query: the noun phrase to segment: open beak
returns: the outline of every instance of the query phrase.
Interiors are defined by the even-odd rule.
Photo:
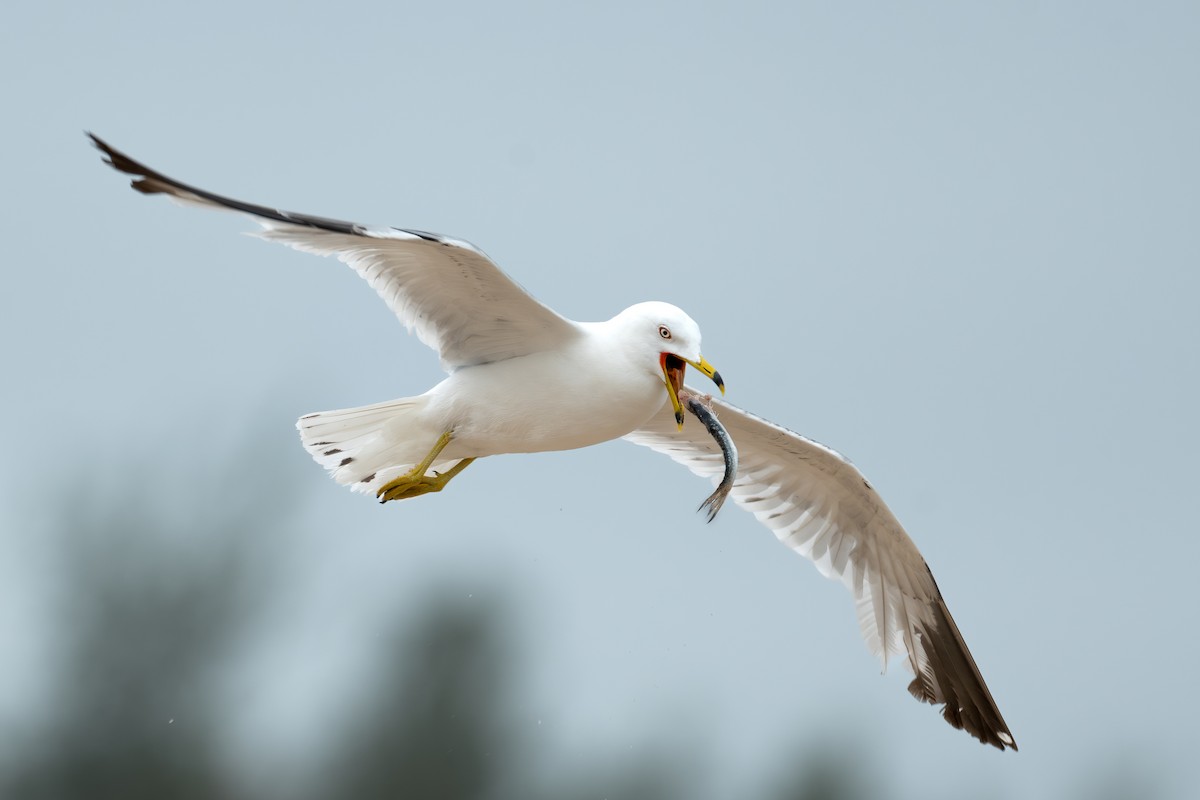
[[[684,418],[684,410],[679,397],[679,392],[683,386],[686,365],[690,364],[702,373],[714,381],[723,395],[725,390],[724,383],[719,373],[713,366],[702,357],[697,361],[686,360],[669,353],[662,353],[660,359],[667,391],[673,407],[675,418],[680,429],[682,429]]]

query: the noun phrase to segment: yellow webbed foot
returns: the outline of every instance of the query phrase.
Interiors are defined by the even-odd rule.
[[[436,473],[431,476],[425,474],[436,458],[452,439],[452,434],[448,431],[441,435],[426,457],[410,471],[393,479],[384,485],[376,493],[382,504],[389,501],[407,499],[428,493],[441,491],[448,482],[472,462],[474,458],[462,459],[445,473]]]
[[[460,461],[456,464],[449,471],[428,476],[423,474],[415,475],[411,472],[397,477],[387,483],[376,492],[381,503],[412,498],[428,493],[441,491],[450,480],[469,465],[474,459],[468,458]]]

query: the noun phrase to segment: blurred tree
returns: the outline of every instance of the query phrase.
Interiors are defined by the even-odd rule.
[[[480,593],[476,585],[473,600],[465,593],[443,589],[431,594],[424,617],[410,628],[396,630],[381,649],[378,672],[360,708],[338,738],[336,751],[323,773],[321,798],[459,798],[477,800],[509,798],[564,800],[601,797],[615,799],[692,797],[671,757],[604,762],[595,753],[578,766],[547,765],[563,755],[537,751],[510,710],[514,696],[518,694],[511,640],[503,634],[511,625],[501,589]]]
[[[869,779],[873,774],[872,763],[865,764],[866,769],[858,768],[847,754],[859,753],[862,749],[853,742],[840,742],[830,742],[817,749],[801,753],[792,760],[792,765],[776,781],[776,788],[766,794],[773,800],[871,800],[887,796],[887,792],[882,791]]]
[[[7,732],[8,750],[0,780],[4,798],[204,798],[236,796],[218,757],[216,720],[221,710],[216,684],[252,625],[256,595],[266,586],[261,580],[249,580],[249,545],[267,523],[232,501],[221,514],[193,514],[185,520],[149,510],[146,501],[105,502],[84,498],[64,510],[63,524],[53,535],[55,603],[53,649],[54,700],[35,731]]]
[[[272,597],[283,593],[277,559],[266,556],[280,545],[289,520],[278,511],[295,503],[262,503],[263,496],[280,490],[228,478],[210,486],[188,485],[186,495],[202,499],[192,507],[156,499],[141,487],[133,497],[75,497],[54,532],[56,601],[52,704],[35,723],[0,731],[8,748],[0,758],[0,797],[32,800],[56,798],[221,798],[282,796],[286,791],[265,785],[249,792],[247,781],[226,758],[221,739],[238,707],[221,685],[250,661]],[[633,754],[543,752],[522,730],[520,683],[503,586],[469,599],[444,579],[426,600],[421,618],[382,637],[374,679],[361,687],[360,702],[329,723],[326,751],[287,770],[310,778],[291,785],[313,800],[405,798],[488,800],[662,799],[712,796],[702,782],[720,766],[685,747],[665,719],[661,730],[638,732],[650,745]],[[784,800],[842,800],[884,796],[831,749],[815,753],[789,753],[775,762],[786,765],[766,783],[774,789],[735,793]]]
[[[466,603],[460,593],[455,599],[447,595],[428,604],[426,615],[409,631],[397,631],[381,650],[380,670],[361,707],[344,728],[323,776],[324,796],[372,800],[399,797],[486,798],[514,756],[514,740],[504,735],[500,701],[510,693],[509,671],[512,659],[500,638],[495,603],[480,599]]]

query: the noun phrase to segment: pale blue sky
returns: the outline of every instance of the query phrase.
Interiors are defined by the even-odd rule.
[[[530,618],[522,637],[536,655],[526,674],[550,743],[638,744],[640,729],[673,714],[705,720],[730,771],[751,771],[789,742],[820,742],[828,724],[870,743],[903,797],[924,797],[931,764],[972,793],[1053,798],[1096,764],[1128,756],[1174,794],[1186,790],[1198,711],[1195,580],[1200,318],[1200,12],[1190,3],[525,4],[213,3],[18,4],[0,30],[7,291],[0,293],[8,456],[3,465],[3,634],[17,653],[0,699],[9,708],[37,681],[37,588],[20,579],[45,504],[69,500],[62,479],[92,471],[105,486],[144,480],[149,492],[214,468],[248,436],[268,451],[242,469],[250,483],[261,465],[289,464],[305,520],[285,558],[308,587],[261,674],[281,676],[230,725],[239,734],[299,749],[325,707],[297,702],[356,666],[354,654],[379,608],[409,601],[438,573],[514,583]],[[923,550],[1022,750],[1008,755],[978,745],[908,697],[900,669],[882,679],[862,644],[847,595],[732,506],[710,527],[693,510],[708,488],[668,460],[627,444],[476,464],[443,494],[382,508],[337,486],[302,452],[292,426],[299,414],[419,393],[440,377],[436,357],[402,330],[376,296],[344,266],[235,235],[251,223],[138,196],[85,144],[85,127],[167,174],[235,197],[317,214],[445,232],[475,242],[543,301],[574,319],[601,319],[640,299],[672,300],[701,323],[706,355],[726,377],[731,401],[843,451],[865,471]],[[289,655],[317,640],[331,656],[298,670]]]

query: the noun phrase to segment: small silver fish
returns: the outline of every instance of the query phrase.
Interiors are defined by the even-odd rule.
[[[708,522],[712,522],[732,489],[737,474],[737,451],[734,442],[709,406],[699,397],[689,392],[680,398],[686,408],[703,423],[721,449],[724,458],[725,470],[723,477],[713,493],[703,501],[698,510],[707,510]]]

